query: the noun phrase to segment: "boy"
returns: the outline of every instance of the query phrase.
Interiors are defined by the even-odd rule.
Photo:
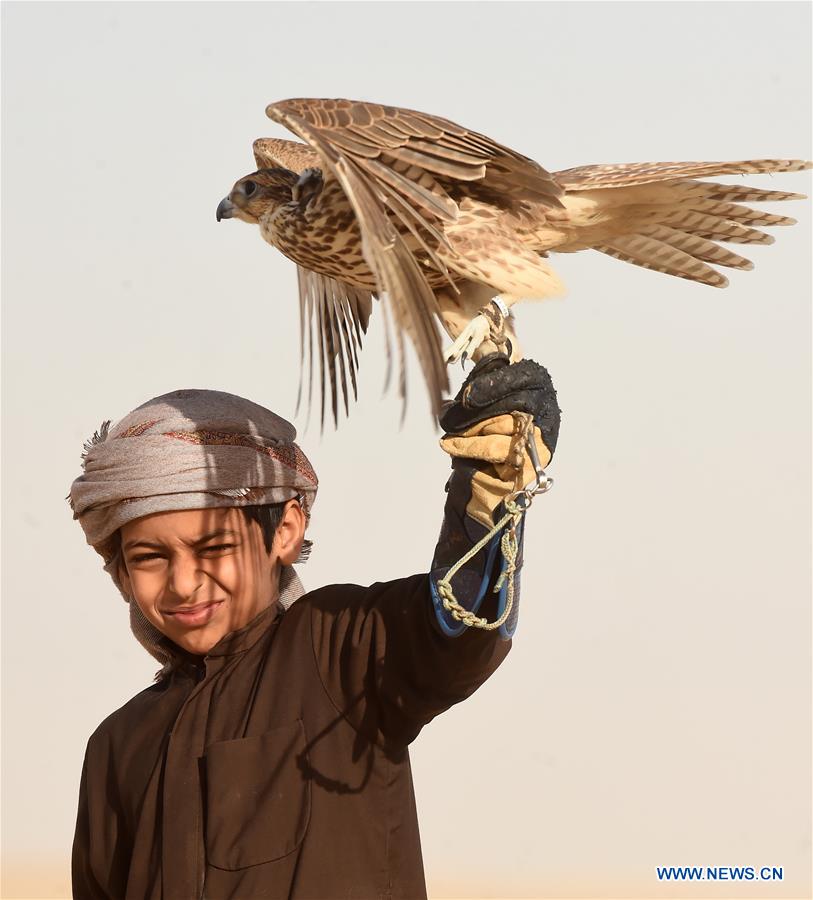
[[[498,631],[468,626],[443,603],[442,576],[500,520],[503,499],[533,479],[524,441],[532,433],[542,466],[549,462],[558,435],[559,411],[548,373],[528,359],[513,365],[498,353],[478,363],[442,417],[443,447],[453,458],[444,522],[430,573],[372,586],[334,585],[306,594],[291,566],[310,550],[304,535],[318,483],[289,423],[248,400],[213,391],[178,391],[149,401],[111,428],[104,427],[88,444],[83,475],[72,484],[71,503],[87,537],[129,603],[132,629],[139,641],[164,665],[154,684],[104,721],[90,739],[83,771],[73,857],[74,897],[87,898],[401,898],[426,897],[407,745],[434,716],[471,694],[497,667],[508,652],[517,612],[518,591],[492,590],[502,569],[497,533],[452,579],[456,600],[479,617],[504,620]]]

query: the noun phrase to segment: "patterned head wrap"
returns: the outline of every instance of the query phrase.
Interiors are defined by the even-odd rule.
[[[299,497],[308,519],[319,483],[308,460],[295,442],[296,430],[289,422],[249,400],[223,392],[191,389],[172,392],[146,402],[111,427],[108,420],[85,445],[82,474],[72,483],[69,501],[90,545],[104,558],[106,569],[118,587],[119,547],[118,530],[128,522],[153,513],[176,510],[275,504]],[[161,634],[145,619],[135,603],[130,603],[131,623],[137,639],[164,664],[172,657]],[[280,600],[286,607],[302,594],[302,586],[291,568],[280,575]]]

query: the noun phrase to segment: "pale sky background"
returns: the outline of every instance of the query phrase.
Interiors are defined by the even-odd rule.
[[[240,222],[215,222],[215,207],[236,179],[252,170],[251,140],[284,133],[263,116],[266,103],[292,96],[347,96],[432,111],[492,136],[555,170],[582,164],[655,160],[807,157],[811,154],[810,3],[467,3],[423,4],[3,3],[3,897],[65,897],[79,776],[86,740],[102,719],[151,682],[156,665],[130,636],[125,608],[64,502],[84,441],[102,422],[172,388],[208,387],[239,393],[292,418],[297,383],[298,323],[294,266]],[[475,696],[428,726],[411,749],[426,869],[431,897],[810,897],[810,389],[811,209],[808,201],[771,207],[800,220],[771,246],[748,249],[757,267],[720,292],[589,253],[551,259],[571,289],[568,299],[517,310],[525,352],[550,367],[564,409],[553,491],[535,504],[528,525],[520,628],[508,661]],[[411,408],[402,431],[395,397],[381,398],[384,340],[377,312],[362,362],[360,403],[338,432],[300,434],[322,482],[313,520],[314,555],[300,573],[309,589],[335,581],[373,582],[427,569],[440,523],[448,461],[437,446],[417,365],[411,365]],[[784,866],[782,883],[669,885],[656,881],[656,865]],[[744,178],[744,183],[810,193],[810,174]]]

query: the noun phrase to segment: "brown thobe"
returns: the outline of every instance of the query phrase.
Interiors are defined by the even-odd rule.
[[[511,646],[494,633],[471,629],[458,638],[445,637],[436,626],[427,575],[370,586],[335,585],[304,595],[285,613],[277,603],[241,630],[226,636],[203,660],[190,659],[165,680],[137,695],[99,727],[89,741],[82,778],[73,862],[75,898],[181,899],[278,898],[413,900],[426,897],[415,803],[407,746],[431,718],[470,695],[497,668]]]

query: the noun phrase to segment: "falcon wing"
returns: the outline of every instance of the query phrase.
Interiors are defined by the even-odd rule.
[[[297,405],[298,414],[303,397],[306,353],[308,358],[308,413],[312,405],[314,357],[318,357],[321,388],[321,428],[325,427],[326,375],[329,383],[334,424],[338,425],[339,388],[344,405],[345,414],[349,414],[348,377],[355,400],[357,396],[357,375],[362,336],[367,330],[372,307],[372,294],[298,266],[297,270],[299,287],[301,368]],[[307,168],[320,168],[321,158],[308,144],[276,138],[258,138],[252,145],[257,168],[281,167],[299,173]]]
[[[434,292],[395,223],[399,223],[411,232],[436,267],[446,272],[435,251],[447,241],[439,229],[457,219],[458,207],[450,193],[456,182],[476,182],[508,196],[558,208],[561,190],[552,176],[533,161],[489,139],[443,119],[410,110],[345,100],[293,99],[267,106],[267,115],[307,142],[319,156],[322,170],[338,181],[354,210],[360,228],[365,258],[393,309],[397,333],[406,332],[413,342],[425,377],[435,415],[439,414],[443,392],[449,388],[434,316],[439,312]]]
[[[272,138],[259,138],[253,142],[253,152],[258,169],[280,167],[298,173],[308,168],[319,168],[321,163],[320,157],[311,147],[304,143]]]
[[[357,398],[357,373],[363,334],[367,331],[372,304],[372,294],[298,266],[300,310],[301,366],[297,411],[300,407],[304,384],[305,357],[308,356],[308,408],[310,412],[314,377],[314,357],[318,355],[321,392],[321,426],[324,428],[326,388],[326,375],[329,383],[334,424],[338,424],[338,402],[340,389],[346,416],[349,412],[348,375],[354,398]]]
[[[566,190],[564,202],[576,227],[568,230],[567,240],[552,249],[561,253],[590,248],[641,267],[723,288],[729,281],[708,263],[739,269],[753,269],[751,261],[721,246],[717,242],[772,244],[773,237],[753,226],[793,225],[796,220],[752,209],[743,203],[803,199],[806,195],[695,180],[702,178],[729,175],[792,172],[810,168],[812,163],[800,160],[748,160],[731,162],[676,162],[619,164],[577,167],[554,173],[556,179]],[[580,211],[579,201],[586,200],[586,206]]]

